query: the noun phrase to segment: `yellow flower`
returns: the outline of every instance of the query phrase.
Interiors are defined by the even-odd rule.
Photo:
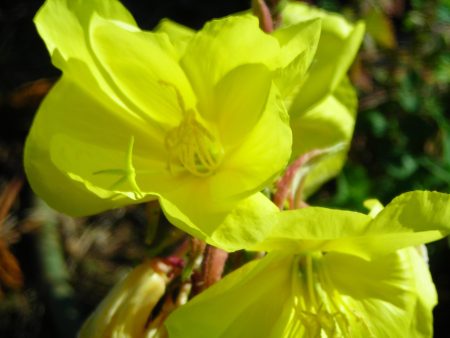
[[[289,41],[286,46],[299,45],[290,36],[302,26],[303,43],[311,48],[304,48],[303,55],[292,60],[288,66],[278,72],[278,88],[289,113],[293,139],[291,159],[292,161],[305,154],[319,150],[321,161],[314,161],[312,166],[295,174],[301,175],[308,174],[302,187],[304,198],[316,190],[322,183],[336,175],[343,166],[353,133],[357,109],[357,98],[355,90],[348,79],[346,74],[356,55],[364,34],[365,26],[362,21],[353,24],[337,13],[332,13],[295,1],[287,1],[281,13],[281,27],[270,33],[280,41]],[[194,35],[194,31],[168,20],[163,20],[156,30],[169,34],[179,50],[183,50]],[[321,24],[321,30],[316,29],[311,23],[319,20]],[[293,48],[292,53],[298,52]]]
[[[295,159],[304,154],[317,149],[328,149],[329,155],[316,162],[309,172],[303,187],[305,195],[309,195],[325,181],[337,174],[343,166],[353,133],[357,109],[357,98],[355,90],[347,78],[346,74],[354,59],[364,36],[365,26],[363,22],[359,21],[354,24],[347,21],[342,15],[325,11],[299,2],[289,1],[282,13],[283,20],[281,25],[288,28],[306,20],[321,19],[322,27],[319,42],[313,61],[306,77],[298,83],[298,86],[288,98],[288,109],[293,136],[292,158]]]
[[[432,310],[437,302],[436,292],[427,266],[423,258],[413,246],[438,239],[448,234],[450,227],[450,195],[433,192],[410,192],[397,197],[378,214],[367,215],[353,212],[311,207],[295,210],[279,212],[273,220],[276,224],[266,239],[257,244],[249,245],[247,249],[269,251],[268,255],[258,261],[254,261],[231,273],[222,280],[172,313],[166,322],[170,338],[210,338],[243,337],[249,338],[356,337],[432,337]]]
[[[282,75],[289,69],[290,74],[301,77],[311,61],[311,50],[315,49],[320,30],[320,19],[311,20],[294,26],[279,36],[271,36],[262,32],[255,17],[247,15],[211,21],[187,40],[180,28],[175,38],[163,31],[147,32],[139,29],[130,15],[117,1],[96,0],[92,1],[47,0],[35,18],[36,25],[52,56],[53,63],[63,71],[63,75],[41,105],[27,140],[25,151],[25,168],[32,188],[54,208],[72,215],[85,215],[120,206],[158,198],[169,220],[187,232],[206,239],[232,210],[264,209],[270,202],[259,193],[285,166],[290,156],[291,138],[287,112],[280,91],[290,87]]]

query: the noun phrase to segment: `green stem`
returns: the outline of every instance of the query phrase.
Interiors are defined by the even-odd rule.
[[[65,338],[75,337],[81,324],[81,323],[75,300],[75,293],[69,282],[70,278],[65,262],[62,247],[58,230],[58,224],[57,213],[48,207],[44,202],[37,200],[35,204],[34,215],[30,216],[31,220],[40,223],[39,230],[35,233],[34,244],[39,270],[39,279],[41,290],[43,291],[46,303],[58,337]]]

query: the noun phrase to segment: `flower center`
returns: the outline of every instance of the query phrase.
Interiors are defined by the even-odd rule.
[[[297,296],[294,301],[296,317],[300,325],[294,328],[296,330],[303,331],[303,337],[354,337],[355,333],[352,329],[353,325],[363,325],[363,331],[367,332],[367,337],[371,337],[369,328],[364,320],[350,304],[344,300],[342,296],[332,285],[325,271],[318,271],[317,266],[320,262],[322,254],[319,253],[315,254],[308,254],[298,258],[298,274],[293,277],[295,279],[294,284],[297,289]]]
[[[224,151],[220,143],[213,133],[205,125],[197,116],[196,112],[192,110],[185,111],[185,116],[183,120],[179,125],[168,132],[165,139],[165,144],[169,154],[169,170],[173,172],[175,164],[180,164],[193,175],[202,177],[213,174],[219,166],[223,158]]]

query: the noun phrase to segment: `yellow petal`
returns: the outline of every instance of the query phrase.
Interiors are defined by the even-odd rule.
[[[359,22],[355,27],[350,36],[344,41],[332,34],[326,34],[325,26],[323,26],[321,37],[316,56],[317,60],[312,66],[307,79],[300,90],[301,94],[292,102],[292,116],[295,116],[297,112],[301,112],[311,108],[327,96],[331,94],[336,87],[341,81],[353,61],[362,39],[364,32],[364,25]],[[331,61],[330,55],[336,55]]]
[[[280,46],[276,39],[262,32],[259,27],[257,18],[250,15],[228,17],[208,22],[190,41],[186,49],[184,56],[181,60],[181,64],[189,79],[199,100],[199,111],[205,116],[214,114],[212,100],[213,96],[213,89],[220,79],[233,69],[241,65],[253,63],[263,63],[271,68],[278,60]]]
[[[450,195],[436,192],[416,191],[398,196],[389,204],[373,219],[367,215],[353,212],[313,207],[295,210],[284,211],[277,214],[277,223],[262,242],[250,247],[251,249],[271,251],[278,250],[288,250],[293,253],[305,253],[311,251],[336,252],[351,254],[368,260],[373,258],[382,256],[403,248],[430,242],[446,236],[450,230]]]
[[[292,159],[295,159],[304,154],[315,149],[331,149],[335,146],[339,150],[331,152],[312,164],[305,181],[303,193],[306,198],[312,193],[322,184],[329,179],[337,175],[342,168],[345,162],[348,149],[352,138],[357,110],[357,100],[356,93],[346,76],[332,94],[328,96],[313,108],[302,113],[291,119],[291,126],[293,133]]]
[[[256,192],[263,189],[266,185],[270,184],[286,165],[290,155],[291,145],[291,130],[288,124],[288,116],[283,103],[282,99],[279,95],[275,86],[272,86],[265,109],[259,121],[253,129],[239,146],[229,150],[227,157],[223,164],[223,169],[232,173],[238,178],[237,184],[242,188],[241,192],[250,191]]]
[[[107,1],[103,0],[80,1],[70,0],[47,0],[38,12],[34,20],[38,29],[39,34],[44,40],[51,55],[58,53],[62,58],[57,61],[67,61],[71,59],[75,59],[84,60],[89,57],[88,47],[85,40],[85,32],[89,23],[90,17],[95,13],[106,19],[120,22],[126,25],[135,26],[135,22],[133,18],[125,8],[116,0]],[[56,66],[64,67],[63,63]],[[70,39],[66,38],[70,35]]]
[[[221,248],[227,251],[233,251],[251,248],[254,244],[262,241],[273,228],[277,226],[275,218],[279,208],[271,202],[268,198],[261,193],[257,193],[246,199],[237,205],[227,216],[217,229],[216,229],[208,239],[208,243]]]
[[[287,305],[290,292],[292,257],[280,255],[272,255],[260,261],[253,262],[234,272],[172,313],[165,323],[171,338],[220,338],[239,337],[258,338],[262,337],[269,338],[281,338],[280,334],[289,319],[290,309]]]
[[[348,238],[353,240],[363,233],[371,219],[370,217],[364,214],[348,211],[329,209],[317,207],[308,207],[308,208],[278,212],[274,218],[276,223],[263,241],[250,246],[248,249],[256,250],[273,251],[282,250],[286,252],[297,253],[305,253],[313,251],[335,251],[344,252],[353,249],[347,246],[341,245],[342,241]]]
[[[168,129],[177,126],[183,115],[181,100],[186,107],[195,107],[195,100],[188,81],[176,60],[175,51],[166,34],[149,33],[134,29],[130,30],[122,26],[94,15],[92,19],[90,31],[93,54],[98,60],[98,67],[103,70],[104,77],[110,76],[110,82],[117,86],[116,92],[120,92],[122,100],[131,106],[134,111],[141,111],[145,115]]]
[[[92,54],[88,38],[90,20],[93,15],[100,16],[106,20],[111,20],[130,29],[137,29],[134,19],[122,5],[116,0],[109,1],[99,0],[87,1],[65,0],[47,0],[38,12],[34,20],[38,31],[45,43],[52,57],[53,64],[63,71],[66,77],[77,83],[87,91],[96,92],[99,99],[105,101],[114,100],[120,104],[120,100],[109,82],[105,79]]]
[[[102,179],[102,175],[94,175],[94,172],[106,169],[114,169],[124,168],[130,139],[133,137],[138,144],[146,144],[143,153],[151,153],[154,158],[165,160],[163,141],[158,139],[150,126],[146,126],[145,122],[134,116],[112,101],[108,101],[109,107],[102,104],[94,94],[85,91],[64,76],[52,89],[43,102],[34,121],[26,143],[24,160],[26,173],[31,185],[36,193],[43,198],[53,207],[63,212],[73,215],[83,215],[95,213],[132,202],[126,195],[115,196],[113,200],[102,198],[94,192],[85,188],[86,181],[91,177]],[[68,174],[81,175],[85,172],[89,173],[85,180],[72,180]],[[112,152],[107,157],[94,152],[99,149]],[[76,143],[67,143],[71,140],[77,140]],[[128,130],[124,134],[124,127]],[[110,176],[110,180],[115,178]]]
[[[436,302],[436,292],[427,267],[425,263],[414,248],[408,248],[376,259],[369,262],[353,256],[331,253],[324,256],[319,268],[328,281],[342,297],[343,301],[347,302],[347,306],[364,325],[360,327],[360,331],[355,331],[356,336],[367,336],[367,328],[374,337],[388,336],[397,337],[432,337],[432,310]]]
[[[167,34],[171,42],[177,51],[180,58],[184,55],[185,50],[191,38],[195,35],[195,31],[187,27],[177,23],[169,19],[165,18],[165,19],[161,20],[155,29],[155,32],[159,32]]]
[[[361,21],[354,25],[350,24],[341,16],[337,14],[333,14],[299,3],[290,2],[283,11],[284,25],[289,26],[295,24],[301,21],[321,18],[322,22],[322,29],[318,47],[315,56],[315,60],[311,68],[307,80],[303,83],[300,96],[299,94],[292,104],[291,115],[293,117],[311,108],[327,96],[331,94],[336,87],[341,81],[351,64],[360,45],[364,32],[364,25]]]
[[[217,114],[217,121],[222,145],[229,149],[243,141],[257,124],[265,110],[272,84],[272,79],[271,74],[265,65],[258,64],[247,64],[235,68],[220,80],[215,89],[215,102],[214,113]]]
[[[275,71],[275,82],[281,94],[286,100],[290,100],[289,95],[294,95],[298,93],[294,89],[298,90],[305,79],[305,75],[311,64],[317,48],[320,36],[321,28],[321,19],[318,18],[303,22],[287,27],[282,27],[274,31],[272,35],[279,41],[281,47],[280,62],[280,68]]]

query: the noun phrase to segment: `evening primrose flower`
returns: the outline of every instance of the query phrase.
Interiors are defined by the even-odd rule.
[[[337,13],[332,13],[295,1],[287,1],[281,13],[281,26],[270,34],[281,41],[286,40],[293,42],[290,38],[293,30],[297,30],[299,26],[304,25],[304,43],[314,45],[318,39],[317,48],[306,48],[303,56],[280,72],[278,87],[289,114],[293,138],[291,159],[294,160],[307,153],[318,150],[325,155],[308,168],[308,175],[303,186],[304,195],[308,195],[316,189],[324,182],[338,173],[343,166],[354,129],[357,107],[357,98],[356,93],[346,74],[355,57],[362,40],[365,28],[362,21],[353,24]],[[157,28],[157,30],[168,34],[179,50],[184,50],[188,42],[194,35],[194,31],[169,20],[163,20]],[[317,19],[321,20],[320,36],[315,36],[319,32],[309,23]]]
[[[150,315],[153,309],[165,292],[167,277],[160,273],[154,271],[148,261],[136,267],[126,275],[124,279],[115,286],[97,308],[95,312],[89,317],[83,325],[79,333],[78,338],[101,338],[105,337],[138,338],[150,337],[151,332],[149,332],[148,323]]]
[[[410,192],[397,197],[376,216],[344,211],[312,207],[278,213],[278,222],[271,233],[264,241],[248,248],[269,251],[268,255],[258,261],[254,261],[231,273],[222,280],[174,312],[165,323],[171,338],[258,337],[276,338],[311,337],[432,337],[432,309],[437,302],[435,289],[426,264],[416,248],[412,246],[438,239],[448,233],[450,216],[450,195],[433,192]]]
[[[357,97],[354,89],[346,75],[349,68],[353,62],[362,40],[365,28],[364,24],[361,20],[353,24],[337,13],[331,13],[299,2],[289,1],[282,12],[282,26],[286,29],[303,21],[321,18],[322,26],[320,38],[313,62],[308,70],[308,74],[298,85],[287,98],[287,104],[293,136],[292,158],[295,159],[304,154],[319,149],[328,149],[329,155],[321,158],[310,170],[303,187],[306,196],[319,187],[323,182],[336,175],[341,169],[345,161],[346,155],[353,133],[357,109]]]
[[[148,32],[140,30],[129,13],[115,0],[80,1],[69,0],[47,0],[36,16],[35,23],[51,54],[53,63],[64,73],[43,102],[33,123],[25,148],[25,169],[32,188],[54,208],[72,215],[85,215],[120,206],[158,198],[169,220],[187,232],[206,239],[232,210],[263,208],[270,202],[259,193],[285,166],[290,156],[291,132],[280,88],[291,85],[282,79],[285,72],[301,77],[309,65],[320,34],[320,18],[296,24],[281,37],[267,35],[259,29],[257,19],[250,15],[224,18],[207,23],[203,29],[186,39],[181,29],[178,40],[164,31]]]

